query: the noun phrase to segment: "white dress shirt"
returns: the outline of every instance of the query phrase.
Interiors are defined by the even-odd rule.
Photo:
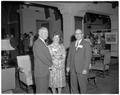
[[[78,47],[78,44],[79,46],[82,40],[81,38],[80,40],[76,40],[75,47]]]

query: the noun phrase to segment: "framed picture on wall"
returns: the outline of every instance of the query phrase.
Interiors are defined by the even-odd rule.
[[[117,44],[117,33],[116,32],[114,33],[109,33],[111,32],[107,33],[109,32],[105,33],[105,40],[106,44]]]

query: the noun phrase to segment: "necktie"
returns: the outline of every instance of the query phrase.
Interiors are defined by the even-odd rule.
[[[76,44],[76,50],[77,50],[79,43],[79,41],[77,41]]]

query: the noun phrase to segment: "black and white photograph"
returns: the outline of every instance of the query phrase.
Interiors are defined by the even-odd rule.
[[[1,94],[119,94],[119,1],[115,0],[103,1],[79,1],[81,0],[73,1],[29,1],[25,0],[17,1],[8,1],[2,0],[0,6],[1,4]]]

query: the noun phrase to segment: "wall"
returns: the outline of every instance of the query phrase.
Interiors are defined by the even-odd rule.
[[[111,9],[112,9],[110,5],[111,4],[103,4],[103,3],[99,5],[100,4],[87,3],[89,2],[85,3],[82,3],[84,2],[80,3],[79,2],[77,3],[59,3],[58,9],[59,8],[63,17],[63,24],[64,40],[64,44],[66,48],[68,48],[70,44],[70,39],[73,34],[74,34],[75,28],[74,16],[77,16],[84,17],[84,16],[86,12],[90,12],[102,14],[106,15],[111,14]],[[82,28],[84,32],[84,25],[83,23],[83,28]]]
[[[47,19],[46,20],[45,15],[44,8],[32,7],[27,7],[25,5],[23,9],[21,9],[21,24],[22,28],[21,26],[21,31],[22,35],[24,33],[29,33],[31,30],[35,35],[37,31],[36,24],[36,20],[45,20],[49,22],[49,30],[50,34],[52,34],[57,31],[61,30],[61,26],[59,25],[61,25],[61,21],[59,20],[57,20],[56,22],[54,13],[53,9],[49,9],[50,15],[51,16]],[[36,11],[37,9],[37,13]]]
[[[22,18],[23,24],[22,22],[23,26],[23,30],[22,28],[21,33],[29,33],[31,30],[35,35],[36,31],[36,20],[45,20],[45,17],[44,12],[42,8],[38,10],[40,11],[38,12],[37,12],[34,10],[29,8],[26,8],[22,9],[22,16],[23,20]]]
[[[70,44],[70,37],[74,34],[75,26],[72,24],[74,24],[74,16],[77,16],[84,17],[84,16],[86,12],[97,13],[102,15],[106,15],[110,16],[111,20],[112,28],[111,26],[112,32],[116,32],[113,30],[115,29],[118,34],[118,7],[117,7],[113,9],[111,4],[109,3],[97,3],[97,4],[86,2],[88,3],[60,3],[61,6],[58,8],[60,9],[63,16],[64,18],[64,14],[65,16],[68,12],[70,14],[65,18],[69,20],[62,21],[66,23],[65,25],[63,22],[64,38],[65,38],[64,43],[65,47],[68,48]],[[110,50],[112,50],[111,55],[118,56],[118,44],[116,45],[111,45],[112,49]],[[68,32],[70,33],[65,33]],[[73,17],[71,17],[72,15]],[[68,22],[65,22],[66,21]],[[84,27],[84,24],[83,25]],[[69,28],[66,28],[67,27]]]
[[[73,34],[74,34],[75,28],[74,23],[75,25],[74,20],[74,16],[77,16],[84,17],[85,13],[88,12],[101,14],[105,15],[109,15],[111,18],[112,28],[111,26],[112,30],[112,32],[114,32],[116,31],[113,31],[115,29],[118,34],[118,7],[114,9],[113,9],[111,4],[109,3],[98,3],[96,4],[88,2],[86,3],[81,2],[83,3],[59,3],[55,4],[61,12],[61,13],[63,17],[63,26],[64,40],[64,44],[66,48],[68,48],[70,44],[70,39]],[[41,20],[45,19],[44,11],[43,9],[39,9],[40,11],[40,13],[35,13],[34,11],[26,9],[24,9],[23,16],[23,30],[21,31],[22,33],[32,31],[36,32],[35,20],[38,19],[43,19]],[[58,29],[61,22],[59,21],[57,21],[56,23],[55,18],[53,14],[53,12],[51,9],[51,16],[49,20],[51,29],[50,30],[51,32],[56,31],[58,30],[56,29]],[[112,45],[112,55],[113,55],[117,56],[118,54],[117,55],[118,49],[118,44],[116,45]],[[51,5],[53,4],[51,3],[50,3]]]
[[[113,15],[111,15],[111,23],[112,21],[111,26],[112,32],[116,32],[117,34],[117,44],[112,44],[111,47],[111,56],[119,56],[119,24],[118,20],[119,22],[118,15],[118,8],[116,8],[115,10],[114,8]]]

